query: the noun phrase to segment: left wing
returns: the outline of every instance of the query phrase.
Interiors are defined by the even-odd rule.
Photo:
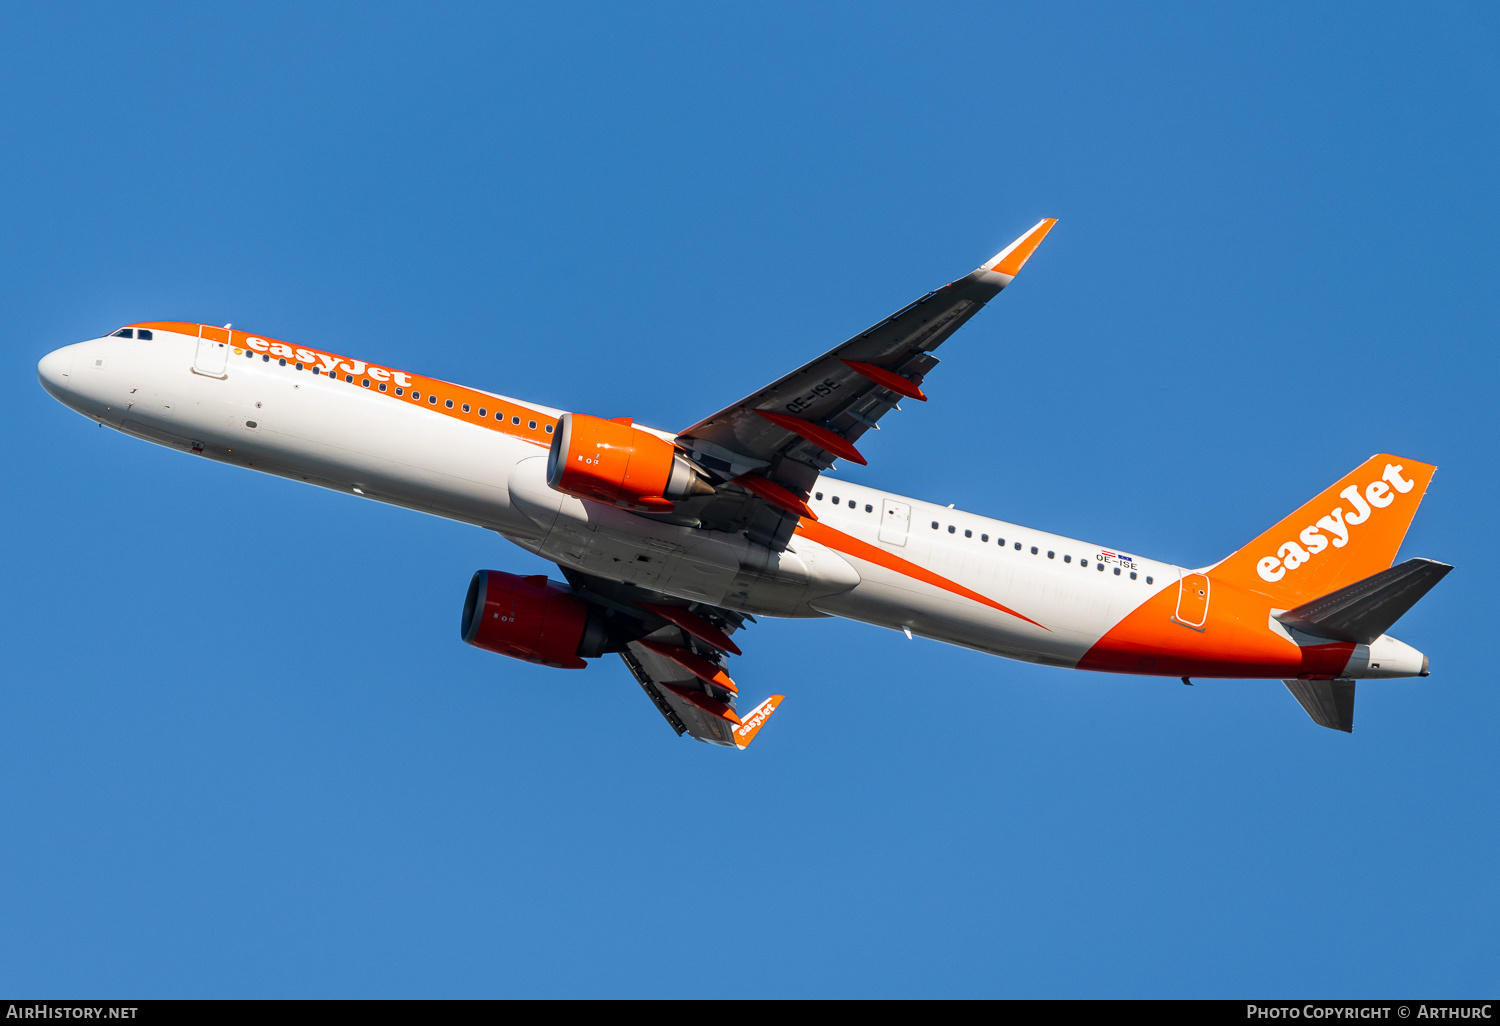
[[[667,595],[560,567],[577,595],[603,609],[611,620],[630,624],[623,637],[634,638],[619,648],[620,656],[658,710],[679,736],[685,733],[701,741],[727,747],[746,748],[783,699],[783,695],[772,695],[744,714],[738,712],[738,686],[726,672],[727,656],[741,652],[728,635],[743,626],[746,615],[700,603],[687,603]]]
[[[861,333],[768,386],[684,430],[675,441],[700,467],[718,479],[738,486],[738,490],[679,505],[679,515],[688,514],[707,526],[747,529],[750,539],[783,549],[799,518],[813,516],[804,503],[818,474],[839,459],[865,464],[854,443],[904,398],[926,401],[920,385],[938,361],[931,353],[1010,282],[1057,221],[1045,219],[967,276],[927,294]]]
[[[741,717],[735,709],[735,696],[715,689],[693,674],[685,673],[681,665],[646,647],[645,642],[635,642],[620,655],[648,696],[679,735],[685,734],[711,744],[742,749],[748,746],[762,725],[785,698],[781,695],[770,696]]]

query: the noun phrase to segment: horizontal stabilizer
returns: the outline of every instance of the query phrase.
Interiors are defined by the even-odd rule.
[[[1425,558],[1414,558],[1280,614],[1276,618],[1283,624],[1308,634],[1340,641],[1369,644],[1382,635],[1454,567]]]
[[[1316,724],[1332,729],[1352,733],[1355,693],[1355,682],[1351,680],[1284,680],[1284,684]]]

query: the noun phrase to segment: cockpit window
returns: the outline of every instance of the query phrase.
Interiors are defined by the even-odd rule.
[[[113,333],[111,337],[134,338],[134,331],[130,328],[123,328]]]
[[[139,329],[137,333],[137,338],[143,340],[153,340],[153,331],[146,329]]]

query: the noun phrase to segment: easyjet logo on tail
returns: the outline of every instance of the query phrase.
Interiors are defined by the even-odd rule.
[[[1288,570],[1296,570],[1329,547],[1342,548],[1349,542],[1352,528],[1366,523],[1377,511],[1391,505],[1395,498],[1394,492],[1404,494],[1412,491],[1416,482],[1402,477],[1403,464],[1386,464],[1381,479],[1366,484],[1362,493],[1358,485],[1351,484],[1338,494],[1347,500],[1352,508],[1346,515],[1342,506],[1336,507],[1327,515],[1301,530],[1296,539],[1282,543],[1275,554],[1259,558],[1256,567],[1259,577],[1270,584],[1281,581]]]

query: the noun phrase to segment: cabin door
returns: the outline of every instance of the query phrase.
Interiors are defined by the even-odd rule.
[[[217,378],[225,378],[229,351],[230,333],[228,329],[209,326],[201,326],[193,368],[194,373]]]
[[[1206,619],[1210,596],[1210,580],[1203,574],[1191,574],[1180,578],[1179,593],[1174,619],[1178,623],[1196,630],[1203,631],[1206,625]]]

